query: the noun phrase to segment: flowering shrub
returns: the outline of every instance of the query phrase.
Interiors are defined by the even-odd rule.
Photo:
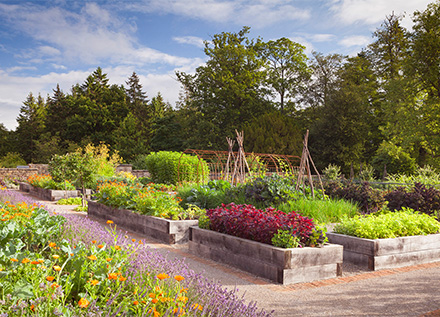
[[[27,178],[27,182],[33,186],[47,189],[60,190],[74,190],[76,189],[71,183],[67,181],[63,182],[58,182],[54,181],[52,177],[50,175],[34,174]]]
[[[229,291],[190,270],[183,261],[170,261],[153,249],[144,247],[142,239],[138,241],[119,234],[115,224],[109,221],[110,228],[106,228],[90,219],[73,215],[53,216],[38,206],[33,206],[29,198],[4,190],[0,190],[0,202],[12,211],[18,205],[10,201],[26,201],[18,210],[28,209],[25,213],[29,216],[26,223],[16,222],[17,216],[0,222],[0,229],[4,232],[5,228],[14,228],[14,233],[25,229],[34,222],[39,222],[37,227],[31,227],[40,241],[27,240],[26,231],[13,234],[17,235],[0,245],[0,311],[7,316],[171,316],[270,316],[265,311],[258,311],[253,303],[247,305],[235,294],[235,290]]]
[[[211,230],[235,236],[260,242],[268,244],[272,244],[272,239],[279,229],[291,231],[292,235],[297,236],[302,244],[307,245],[310,236],[315,226],[311,219],[302,216],[293,211],[287,214],[270,207],[263,211],[258,209],[251,205],[236,205],[232,203],[228,205],[223,205],[214,209],[207,210],[206,214],[209,219],[209,227]]]
[[[199,216],[190,211],[185,212],[183,208],[179,205],[181,198],[171,195],[167,192],[161,190],[167,191],[171,187],[158,184],[151,186],[143,187],[139,184],[130,185],[123,182],[103,182],[98,185],[96,195],[98,202],[112,207],[129,209],[141,214],[171,219],[185,219]],[[162,189],[157,190],[156,188]]]

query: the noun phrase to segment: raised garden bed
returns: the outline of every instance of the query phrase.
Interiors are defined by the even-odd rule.
[[[189,250],[193,253],[218,262],[224,263],[256,275],[285,285],[290,284],[332,278],[342,275],[343,247],[339,245],[327,244],[320,248],[312,248],[310,247],[285,249],[258,242],[240,238],[225,234],[203,229],[193,226],[190,230]]]
[[[78,197],[79,195],[79,191],[77,190],[58,190],[46,189],[38,187],[33,186],[27,183],[20,183],[19,189],[24,192],[28,192],[32,195],[36,196],[44,200],[55,201],[65,198]]]
[[[412,265],[440,261],[440,234],[434,234],[423,236],[413,236],[385,239],[367,239],[333,233],[326,233],[330,243],[342,245],[344,248],[344,261],[350,262],[365,267],[373,271],[377,270],[395,268]]]
[[[110,207],[93,201],[88,201],[88,215],[104,220],[112,220],[117,225],[123,227],[128,230],[154,238],[169,244],[183,244],[188,242],[189,238],[189,229],[190,227],[198,224],[198,220],[172,220],[139,214],[129,210]]]

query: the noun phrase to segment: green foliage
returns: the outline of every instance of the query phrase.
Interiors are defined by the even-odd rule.
[[[266,113],[251,121],[245,126],[244,131],[246,146],[246,151],[257,153],[283,154],[288,155],[300,155],[303,144],[302,143],[302,134],[296,122],[293,118],[284,116],[280,112],[276,112]]]
[[[313,247],[322,247],[324,244],[328,242],[328,239],[326,235],[327,228],[323,225],[315,225],[315,227],[309,237],[308,244],[308,246]]]
[[[0,168],[15,168],[20,165],[26,165],[26,163],[19,153],[13,152],[8,152],[7,154],[0,158]]]
[[[179,190],[177,194],[182,200],[181,205],[184,207],[188,206],[193,205],[206,209],[211,209],[216,207],[220,205],[225,202],[225,193],[231,186],[229,182],[222,180],[213,180],[204,185],[195,184],[191,185],[182,186]]]
[[[295,189],[295,182],[289,177],[285,177],[275,174],[269,176],[259,177],[247,182],[247,183],[239,185],[226,191],[226,203],[232,202],[242,204],[251,204],[260,208],[265,208],[271,206],[276,207],[290,200],[294,200],[304,196],[303,192]],[[321,191],[316,191],[317,197],[322,196]],[[311,195],[310,191],[306,191],[305,195],[307,196]]]
[[[434,218],[426,214],[420,214],[409,208],[404,208],[400,211],[394,212],[384,212],[377,214],[372,214],[365,216],[359,216],[352,218],[344,218],[341,223],[336,225],[333,232],[347,235],[370,239],[382,239],[409,236],[434,234],[440,232],[440,223]]]
[[[415,160],[409,154],[404,151],[402,147],[397,146],[389,142],[382,142],[377,151],[373,159],[372,163],[378,175],[382,175],[386,164],[387,173],[394,174],[413,174],[416,168],[416,164]]]
[[[414,174],[410,175],[402,174],[398,174],[388,175],[386,182],[395,183],[408,184],[404,187],[410,188],[414,183],[419,183],[427,185],[432,185],[436,186],[440,185],[440,174],[435,169],[428,165],[424,167],[419,167]]]
[[[341,167],[334,164],[329,164],[323,171],[324,176],[326,180],[336,181],[340,179],[341,175]]]
[[[361,171],[359,173],[359,178],[361,181],[365,181],[372,182],[375,180],[374,173],[374,169],[371,165],[367,164],[363,166]]]
[[[291,231],[292,230],[286,230],[278,229],[277,233],[273,236],[271,241],[272,243],[275,247],[286,248],[295,248],[300,246],[300,240],[298,236],[294,236]]]
[[[349,201],[340,199],[316,199],[301,197],[294,200],[290,200],[282,204],[278,208],[282,211],[288,213],[288,212],[295,211],[302,215],[312,219],[318,223],[333,223],[340,222],[345,217],[352,217],[358,214],[359,209],[357,205]]]
[[[303,92],[305,84],[310,76],[310,72],[307,63],[308,58],[305,52],[305,47],[284,37],[276,40],[272,40],[262,44],[262,53],[266,62],[265,66],[267,73],[266,83],[272,91],[278,94],[280,100],[279,107],[282,113],[284,112],[288,100],[295,100],[299,94]],[[280,154],[286,154],[288,153],[277,152]],[[287,109],[291,111],[294,109]]]
[[[198,220],[198,224],[199,228],[204,229],[210,230],[210,218],[205,214],[204,214],[200,216]]]
[[[186,181],[190,182],[194,181],[199,182],[205,182],[209,176],[209,169],[207,163],[203,160],[196,157],[178,152],[160,151],[162,152],[155,152],[148,155],[145,159],[145,165],[150,173],[152,180],[156,183],[175,184]]]
[[[58,200],[57,203],[59,205],[80,205],[82,201],[81,197],[69,197],[71,198],[62,199]]]

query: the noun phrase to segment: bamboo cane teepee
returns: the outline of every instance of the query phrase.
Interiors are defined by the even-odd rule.
[[[311,164],[314,170],[318,177],[321,188],[324,191],[320,175],[315,166],[308,149],[308,140],[309,130],[307,130],[303,143],[303,149],[300,164],[299,172],[296,187],[297,191],[302,187],[305,192],[305,176],[307,176],[308,181],[311,188],[312,197],[314,197],[314,188],[310,165]]]

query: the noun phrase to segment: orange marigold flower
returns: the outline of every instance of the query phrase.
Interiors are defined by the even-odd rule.
[[[136,299],[134,302],[133,300],[133,305],[138,305],[139,303]]]
[[[24,263],[28,263],[31,261],[29,260],[31,259],[25,258],[20,262],[22,263],[26,264]]]
[[[36,265],[41,263],[38,261],[31,261],[31,264]]]
[[[49,247],[54,248],[56,245],[56,243],[52,242],[50,242],[49,245]]]
[[[143,243],[140,239],[138,242],[139,244],[143,244]]]
[[[95,244],[96,242],[96,240],[92,240],[92,243]]]
[[[108,220],[107,223],[108,224],[112,224],[115,223],[111,220]]]
[[[136,238],[135,240],[133,237],[132,242],[136,242]]]
[[[97,245],[98,248],[101,249],[104,247],[104,246],[100,244],[101,245]]]
[[[55,259],[58,259],[59,257],[60,256],[55,254],[51,256]]]
[[[156,296],[157,295],[153,293],[149,293],[149,297],[151,298],[155,298]]]
[[[176,280],[180,282],[181,281],[185,279],[183,276],[177,275],[173,278]]]
[[[122,276],[120,276],[119,279],[119,281],[123,282],[124,281],[127,279],[128,278],[126,278]]]
[[[93,255],[88,256],[87,258],[93,261],[98,259],[97,258],[96,256],[92,254]]]
[[[91,280],[90,283],[94,286],[98,285],[99,284],[99,280],[98,280],[94,279],[96,280]]]
[[[33,303],[30,307],[31,310],[34,311],[35,307]]]
[[[58,288],[60,285],[56,283],[52,283],[51,286],[51,288]]]
[[[46,279],[47,281],[51,282],[56,278],[53,276],[47,276]]]
[[[116,273],[109,273],[108,275],[108,279],[112,280],[112,279],[116,280],[118,278],[118,274]]]
[[[161,273],[157,275],[157,278],[161,280],[164,279],[169,278],[169,275],[164,273]]]
[[[119,246],[115,246],[116,251],[117,250],[121,250],[121,247]]]
[[[53,266],[53,269],[56,271],[60,271],[61,269],[61,267],[57,265]]]
[[[38,261],[40,264],[44,263],[44,259],[38,259]]]
[[[108,262],[112,261],[112,258],[106,258],[107,263]]]
[[[203,306],[200,305],[196,303],[191,306],[193,309],[197,309],[201,311],[203,310]]]
[[[82,308],[86,308],[90,303],[87,299],[83,298],[81,298],[78,303],[79,307]]]
[[[155,304],[158,302],[158,299],[154,298],[153,300],[152,298],[152,303]]]
[[[11,258],[11,261],[14,262],[18,262],[18,259],[14,258]]]

